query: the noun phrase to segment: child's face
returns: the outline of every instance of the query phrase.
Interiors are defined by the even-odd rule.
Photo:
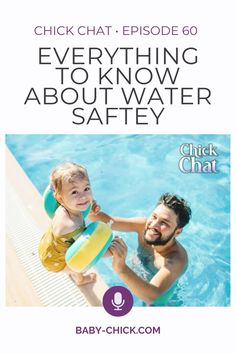
[[[69,182],[63,181],[62,186],[62,190],[59,198],[59,202],[67,209],[73,211],[85,211],[88,207],[92,200],[93,199],[90,184],[87,178],[75,177],[72,182]]]

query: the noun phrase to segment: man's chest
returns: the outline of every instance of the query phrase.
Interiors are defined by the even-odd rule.
[[[159,269],[164,266],[165,260],[165,258],[159,254],[155,252],[154,253],[154,266],[158,269]]]
[[[143,250],[143,253],[147,256],[145,257],[149,256],[151,262],[152,259],[153,266],[158,269],[159,269],[164,265],[165,259],[165,258],[158,253],[153,251],[155,250],[150,246],[145,243],[143,239],[143,237],[139,237],[139,242]]]

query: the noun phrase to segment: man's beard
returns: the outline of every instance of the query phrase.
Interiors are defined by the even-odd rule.
[[[156,240],[147,240],[145,237],[145,235],[148,230],[148,229],[145,230],[144,235],[144,242],[145,240],[146,244],[150,245],[159,246],[165,246],[173,237],[174,236],[177,229],[177,226],[174,231],[168,236],[166,236],[168,237],[164,239],[163,240],[162,235],[158,236]]]

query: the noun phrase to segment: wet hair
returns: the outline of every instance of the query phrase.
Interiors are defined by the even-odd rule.
[[[162,194],[157,204],[158,205],[162,204],[167,207],[173,210],[177,216],[177,219],[178,227],[183,228],[190,220],[192,213],[191,209],[186,201],[182,198],[176,195],[168,193]]]
[[[87,171],[83,166],[72,162],[67,162],[59,165],[54,168],[51,174],[50,178],[50,182],[54,190],[55,197],[59,194],[60,194],[62,190],[63,182],[73,183],[74,180],[78,178],[82,180],[83,179],[87,179],[89,182],[89,179]]]

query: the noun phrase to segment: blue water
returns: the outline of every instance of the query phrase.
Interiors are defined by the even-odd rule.
[[[104,210],[112,215],[128,217],[137,216],[148,216],[154,207],[160,195],[165,192],[170,192],[178,194],[186,199],[190,203],[193,213],[191,223],[185,227],[178,239],[187,250],[189,258],[189,267],[179,281],[173,297],[167,305],[172,306],[230,306],[230,170],[230,139],[228,135],[7,135],[6,143],[22,167],[38,189],[42,194],[48,182],[48,177],[52,168],[63,161],[74,161],[85,165],[88,169],[94,196]],[[180,145],[185,143],[206,146],[210,143],[217,147],[217,164],[216,173],[182,173],[178,166],[181,155],[179,150]],[[137,238],[135,233],[121,233],[128,246],[128,264],[134,269],[139,268],[137,257]],[[111,268],[111,259],[100,260],[97,268],[109,286],[123,285]],[[135,305],[143,305],[139,299],[135,299]],[[145,278],[145,268],[139,274]],[[215,156],[211,156],[208,160],[213,160]],[[198,159],[202,162],[208,158]]]

